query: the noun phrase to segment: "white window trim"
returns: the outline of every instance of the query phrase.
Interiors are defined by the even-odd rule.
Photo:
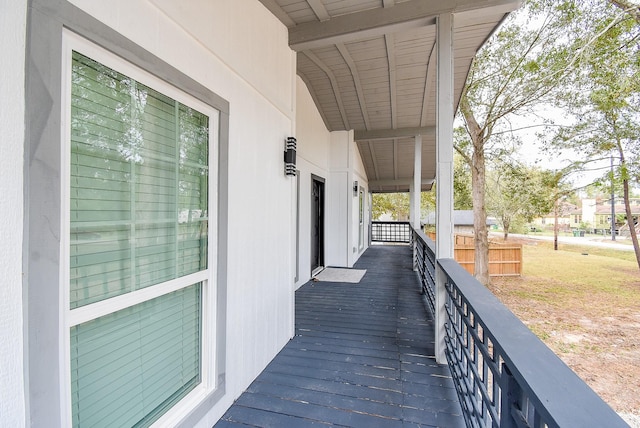
[[[201,341],[201,383],[154,423],[153,427],[175,426],[210,393],[217,388],[216,357],[217,330],[216,326],[217,290],[217,237],[218,213],[217,198],[218,180],[217,161],[220,115],[219,111],[112,53],[88,41],[70,30],[64,29],[62,37],[61,110],[61,195],[60,282],[62,288],[59,305],[61,309],[59,324],[60,343],[59,356],[60,365],[61,427],[72,426],[70,327],[186,287],[202,281]],[[202,271],[76,309],[69,310],[70,282],[70,177],[71,101],[71,66],[73,49],[133,79],[159,91],[179,102],[195,109],[209,117],[209,133],[208,240],[208,268]]]

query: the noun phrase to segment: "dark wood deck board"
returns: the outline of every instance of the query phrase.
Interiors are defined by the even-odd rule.
[[[417,278],[411,267],[410,248],[400,246],[376,246],[368,249],[354,267],[368,270],[359,284],[310,282],[296,292],[296,335],[228,411],[215,428],[252,426],[267,427],[345,426],[356,427],[463,427],[464,423],[447,366],[437,365],[434,358],[433,319],[419,293],[420,289]]]

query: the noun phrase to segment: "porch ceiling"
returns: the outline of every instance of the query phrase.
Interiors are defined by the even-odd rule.
[[[289,44],[297,53],[297,72],[306,84],[329,131],[353,129],[369,180],[370,190],[374,192],[408,192],[414,169],[414,135],[422,134],[422,190],[430,190],[436,171],[435,147],[436,101],[436,17],[443,13],[454,12],[454,101],[457,105],[473,56],[506,15],[519,6],[520,0],[259,0],[289,28]]]

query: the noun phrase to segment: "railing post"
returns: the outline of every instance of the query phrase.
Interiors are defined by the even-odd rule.
[[[415,229],[411,229],[411,246],[413,249],[413,270],[414,272],[418,270],[418,241],[416,235]]]

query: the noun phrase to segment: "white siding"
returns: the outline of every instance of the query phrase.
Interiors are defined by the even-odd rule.
[[[295,55],[288,47],[286,28],[257,1],[213,2],[202,0],[181,3],[168,0],[119,0],[111,2],[72,0],[74,4],[207,87],[228,101],[230,106],[229,128],[228,251],[226,395],[197,426],[211,427],[293,334],[293,300],[295,209],[295,179],[283,175],[283,140],[292,134],[298,138],[298,168],[300,172],[300,276],[299,285],[310,279],[310,205],[311,173],[326,179],[326,262],[335,261],[338,266],[352,265],[359,254],[353,254],[351,249],[357,246],[357,197],[353,197],[352,184],[356,179],[366,187],[364,169],[351,132],[329,133],[306,87],[295,74]],[[0,17],[3,55],[1,61],[6,74],[17,78],[0,82],[0,94],[13,108],[0,110],[0,125],[5,139],[0,158],[2,179],[0,270],[4,282],[0,290],[0,332],[3,348],[0,358],[0,425],[21,427],[25,424],[24,382],[23,366],[22,277],[24,89],[24,69],[26,3],[12,0],[11,6],[3,2]]]
[[[257,1],[245,0],[231,2],[196,0],[185,2],[165,0],[121,0],[110,2],[96,2],[92,0],[71,0],[74,4],[207,87],[228,101],[230,106],[229,131],[229,200],[228,261],[226,395],[200,424],[210,427],[260,372],[292,335],[293,316],[292,297],[294,271],[291,263],[293,180],[283,175],[283,140],[294,132],[295,56],[288,47],[286,28]]]
[[[307,88],[303,81],[298,76],[296,88],[296,122],[297,154],[297,167],[299,171],[300,187],[299,217],[300,223],[298,248],[299,278],[295,286],[299,287],[310,279],[311,272],[310,261],[311,231],[310,227],[311,209],[311,173],[327,180],[325,184],[325,201],[328,205],[330,195],[329,182],[329,156],[331,133],[327,130]]]
[[[0,80],[0,98],[2,102],[0,109],[0,128],[3,140],[0,144],[0,192],[2,196],[0,200],[0,267],[0,342],[2,346],[0,354],[0,427],[25,427],[23,343],[22,282],[23,196],[23,176],[24,118],[24,79],[26,20],[27,3],[21,0],[10,0],[0,2],[0,67],[3,71],[4,78]]]
[[[311,94],[302,80],[298,77],[296,109],[296,134],[298,141],[298,167],[301,179],[300,194],[300,235],[299,250],[300,276],[296,286],[304,284],[310,277],[310,205],[311,173],[326,179],[325,188],[325,266],[352,267],[362,253],[358,247],[359,201],[353,192],[354,180],[368,192],[367,178],[361,157],[351,131],[328,131],[313,101]],[[368,217],[365,217],[365,235],[368,231]],[[365,243],[369,240],[366,234]]]

